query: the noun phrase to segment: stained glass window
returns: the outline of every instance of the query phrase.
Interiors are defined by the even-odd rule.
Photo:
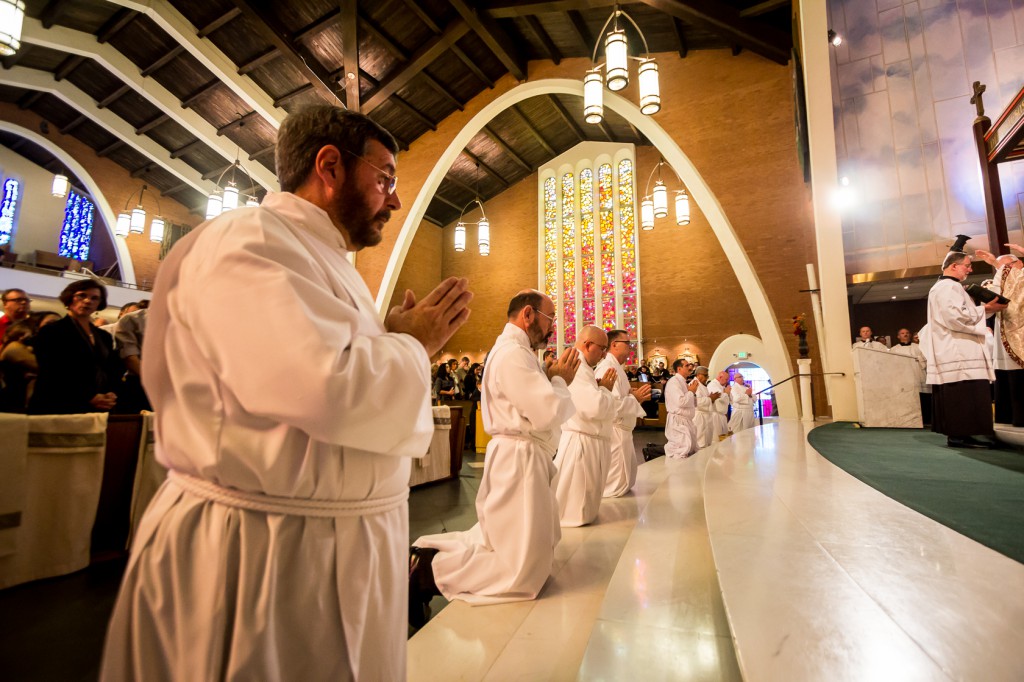
[[[584,169],[579,173],[580,189],[580,251],[582,294],[581,304],[582,314],[580,326],[593,325],[595,320],[595,244],[593,206],[593,169]]]
[[[603,163],[598,169],[599,213],[601,240],[601,277],[602,309],[602,327],[607,330],[616,328],[616,286],[614,212],[612,166]]]
[[[544,292],[554,301],[557,311],[559,298],[558,293],[558,229],[559,231],[557,185],[555,177],[549,177],[544,180],[543,186],[544,228],[544,252],[543,256],[544,270]],[[551,337],[557,338],[557,327]]]
[[[577,254],[575,208],[575,180],[572,173],[565,173],[562,178],[561,242],[562,246],[562,300],[560,317],[563,321],[564,337],[563,345],[567,347],[575,344],[577,327],[576,320],[577,315],[576,302],[576,266]]]
[[[20,193],[20,185],[19,181],[13,178],[8,178],[4,181],[3,188],[2,205],[0,205],[0,245],[4,245],[10,243],[15,229],[15,223]]]
[[[66,204],[64,220],[61,232],[58,251],[59,255],[80,260],[88,260],[93,220],[93,204],[88,198],[73,191],[69,191]]]
[[[618,199],[620,224],[619,231],[620,256],[621,260],[622,326],[633,337],[638,337],[638,322],[635,226],[633,172],[633,162],[629,159],[623,159],[618,166]]]

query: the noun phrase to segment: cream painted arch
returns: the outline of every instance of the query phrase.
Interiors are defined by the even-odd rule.
[[[780,376],[768,366],[767,353],[761,339],[747,334],[737,334],[724,339],[715,350],[708,365],[710,377],[714,378],[717,373],[738,362],[750,362],[763,368],[769,375],[774,383],[783,379],[790,375]],[[736,356],[741,352],[749,353],[749,357],[741,360]]]
[[[624,98],[606,90],[604,94],[604,105],[622,116],[645,135],[677,173],[704,214],[733,268],[755,321],[764,349],[763,362],[758,362],[774,377],[783,378],[794,374],[781,331],[769,301],[752,265],[722,207],[693,164],[670,135],[654,120],[640,113],[639,108]],[[376,300],[378,311],[383,316],[392,296],[403,264],[426,209],[447,171],[471,139],[498,114],[511,106],[531,97],[548,94],[583,96],[583,82],[569,79],[543,79],[519,85],[487,105],[462,128],[439,158],[410,208],[385,271]],[[796,390],[791,382],[780,386],[777,395],[781,416],[799,416]]]
[[[114,235],[112,228],[116,221],[116,217],[99,187],[85,168],[66,152],[47,138],[19,125],[0,120],[0,130],[18,135],[42,147],[58,158],[77,178],[83,182],[103,220],[104,227],[114,245],[122,282],[136,284],[133,264],[125,240]]]

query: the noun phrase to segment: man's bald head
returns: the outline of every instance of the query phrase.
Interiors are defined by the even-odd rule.
[[[582,328],[578,333],[576,347],[580,352],[585,361],[592,367],[596,366],[604,356],[608,348],[608,337],[606,332],[600,328],[592,325],[589,325]]]

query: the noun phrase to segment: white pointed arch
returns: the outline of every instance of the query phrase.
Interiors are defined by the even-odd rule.
[[[114,246],[120,272],[121,281],[132,284],[136,283],[131,257],[124,239],[115,237],[112,229],[116,221],[116,217],[101,190],[86,169],[69,154],[49,139],[31,130],[10,122],[0,120],[0,130],[20,136],[42,147],[59,159],[86,187],[95,206],[102,216],[104,227]]]
[[[668,132],[650,117],[641,114],[637,105],[607,90],[604,94],[604,105],[624,118],[648,138],[677,173],[704,214],[733,268],[755,321],[759,336],[764,346],[764,362],[759,364],[777,381],[793,374],[792,365],[776,318],[767,296],[753,267],[722,207],[695,167]],[[538,95],[559,94],[583,97],[582,81],[567,79],[544,79],[519,85],[487,105],[466,124],[452,140],[436,163],[409,210],[386,268],[376,300],[378,311],[383,315],[391,299],[406,256],[429,203],[451,165],[473,137],[497,115],[514,104]],[[798,416],[798,403],[793,381],[779,387],[777,392],[782,416]]]

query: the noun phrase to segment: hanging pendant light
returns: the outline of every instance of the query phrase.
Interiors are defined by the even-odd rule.
[[[667,192],[667,188],[660,178],[656,182],[653,192],[653,214],[655,218],[663,218],[668,215]]]
[[[150,242],[159,243],[163,241],[163,239],[165,228],[165,220],[159,215],[152,220],[150,227]]]
[[[641,114],[652,115],[660,111],[660,91],[658,77],[658,67],[653,59],[642,59],[638,72],[640,104]]]
[[[61,173],[59,173],[54,176],[51,189],[52,196],[62,198],[66,197],[70,186],[69,180],[67,176]]]
[[[478,242],[479,252],[481,256],[488,256],[490,252],[489,221],[484,215],[478,223]]]
[[[466,227],[464,223],[460,221],[455,227],[454,240],[454,250],[457,252],[464,252],[466,247]]]
[[[644,197],[641,203],[641,226],[642,230],[647,231],[653,230],[654,226],[654,209],[653,200],[649,197]]]
[[[223,191],[222,207],[221,212],[235,209],[238,207],[239,193],[237,188],[234,184],[230,184]]]
[[[118,215],[115,227],[115,235],[119,237],[128,237],[130,230],[131,215],[125,211],[118,214]]]
[[[601,122],[603,118],[603,80],[600,72],[596,70],[587,73],[584,79],[584,115],[587,123],[596,124]]]
[[[143,234],[145,226],[146,212],[140,205],[135,208],[131,211],[130,224],[130,233]]]
[[[258,199],[255,195],[251,195],[246,198],[245,207],[257,207],[261,204]]]
[[[222,211],[222,198],[220,192],[215,192],[210,195],[209,194],[207,207],[205,216],[207,220],[217,217]]]
[[[684,226],[690,224],[690,213],[689,200],[685,188],[677,192],[675,199],[675,205],[676,221],[677,225]]]
[[[21,37],[26,4],[21,0],[0,0],[0,56],[6,57],[15,54],[21,45]]]
[[[625,32],[615,28],[607,34],[605,41],[605,47],[607,82],[608,88],[613,91],[618,91],[627,87],[629,82],[628,71],[628,44]]]

